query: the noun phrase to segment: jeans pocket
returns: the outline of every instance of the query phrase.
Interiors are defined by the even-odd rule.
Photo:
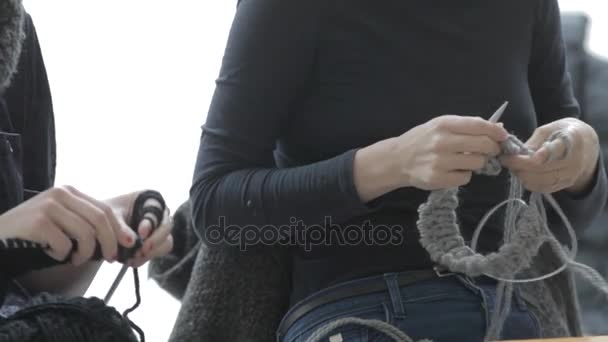
[[[18,205],[23,201],[24,191],[23,187],[22,168],[21,143],[21,136],[18,134],[0,132],[0,214]]]

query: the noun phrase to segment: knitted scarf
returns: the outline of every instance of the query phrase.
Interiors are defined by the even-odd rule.
[[[0,0],[0,95],[8,87],[17,68],[20,54],[22,49],[22,44],[25,37],[23,27],[25,14],[21,0]]]

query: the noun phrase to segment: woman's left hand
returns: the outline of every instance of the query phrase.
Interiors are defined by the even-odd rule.
[[[166,207],[162,221],[154,231],[149,220],[143,220],[138,228],[136,228],[138,234],[143,241],[143,246],[135,255],[132,259],[128,260],[125,264],[135,267],[140,267],[152,258],[164,256],[172,250],[173,246],[173,238],[171,234],[172,228],[172,222],[170,212]],[[126,224],[131,221],[132,207],[136,199],[141,192],[135,192],[106,200],[106,204],[110,205],[117,214],[122,224]],[[143,206],[148,206],[152,205],[161,207],[155,199],[149,199]]]
[[[526,146],[536,152],[531,155],[504,156],[500,157],[501,164],[510,169],[519,178],[526,189],[533,192],[550,193],[565,190],[574,193],[583,191],[592,180],[598,163],[599,147],[599,140],[596,132],[591,126],[577,119],[571,118],[565,118],[537,128],[531,138],[526,142]],[[547,143],[547,141],[551,135],[559,130],[570,144],[569,151],[565,141],[559,138]]]

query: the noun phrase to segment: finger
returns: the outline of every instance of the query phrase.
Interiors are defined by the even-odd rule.
[[[90,260],[94,253],[96,245],[96,238],[95,229],[87,222],[78,215],[73,213],[68,209],[64,207],[58,202],[53,202],[48,205],[48,210],[47,214],[52,222],[67,236],[73,238],[77,241],[78,245],[72,256],[72,263],[76,265],[80,265]]]
[[[105,226],[105,230],[109,227],[114,234],[115,246],[116,242],[125,247],[132,247],[135,242],[136,236],[132,229],[121,219],[119,219],[112,209],[105,203],[85,194],[74,188],[70,188],[71,191],[97,209],[95,218],[97,222],[95,226],[98,230]]]
[[[150,235],[152,231],[160,226],[165,216],[169,213],[165,210],[165,212],[161,212],[162,217],[157,217],[157,215],[152,212],[146,212],[144,215],[144,219],[140,224],[138,229],[139,235],[142,239],[146,238]],[[162,209],[163,211],[163,206],[157,200],[153,198],[149,198],[143,203],[143,208],[155,207],[159,209],[159,213]]]
[[[41,243],[47,244],[48,248],[45,249],[45,253],[55,260],[60,261],[64,261],[69,255],[71,251],[73,246],[72,242],[67,235],[52,222],[51,222],[45,226],[43,233],[43,241],[38,241]]]
[[[132,259],[131,262],[135,267],[139,267],[144,264],[148,261],[154,258],[161,257],[170,253],[173,248],[174,244],[173,236],[169,235],[159,246],[149,253],[144,253],[138,252],[135,258]]]
[[[490,156],[497,156],[501,151],[500,145],[495,141],[486,136],[472,136],[451,134],[442,141],[442,144],[446,151],[463,153],[463,152],[487,155]]]
[[[567,173],[565,170],[561,172],[556,171],[537,173],[529,173],[527,172],[515,174],[520,180],[526,189],[533,192],[544,193],[553,193],[564,189],[572,185],[574,176],[570,173]]]
[[[549,162],[550,161],[557,161],[562,160],[566,157],[567,147],[565,143],[560,139],[556,139],[556,140],[545,142],[542,146],[537,152],[541,154],[545,161]]]
[[[537,128],[534,132],[532,136],[526,141],[525,145],[534,151],[538,150],[542,145],[549,137],[553,129],[551,124],[545,125]]]
[[[439,167],[444,170],[451,171],[473,171],[482,169],[485,165],[488,159],[484,156],[479,154],[473,154],[455,153],[453,154],[447,155],[441,158],[440,165]]]
[[[143,220],[142,220],[138,228],[138,232],[139,236],[143,239],[147,239],[150,235],[153,229],[152,223],[147,219]]]
[[[118,252],[117,239],[109,217],[114,215],[108,215],[108,208],[99,207],[95,202],[91,201],[89,196],[84,195],[83,193],[72,187],[67,186],[62,189],[68,193],[60,193],[56,197],[60,198],[62,204],[85,220],[95,233],[95,239],[99,242],[103,257],[106,260],[111,261],[115,260]]]
[[[507,155],[499,157],[499,160],[503,166],[513,171],[520,172],[534,172],[538,173],[559,170],[566,168],[568,163],[565,161],[547,161],[548,152],[546,150],[540,149],[532,155]]]
[[[449,120],[443,120],[441,125],[452,133],[479,136],[487,136],[496,141],[505,141],[508,137],[508,132],[501,126],[478,117],[451,116]]]
[[[147,239],[144,242],[143,246],[141,250],[146,255],[150,253],[155,249],[162,245],[165,240],[169,237],[173,227],[170,219],[170,215],[168,214],[168,210],[165,210],[165,214],[163,218],[163,221],[158,229],[156,229],[152,235]]]

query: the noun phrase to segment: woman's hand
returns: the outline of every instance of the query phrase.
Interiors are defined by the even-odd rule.
[[[150,220],[143,220],[137,229],[137,233],[144,241],[142,248],[136,253],[134,258],[125,262],[131,266],[138,267],[144,264],[150,259],[168,254],[173,249],[173,238],[171,234],[172,227],[171,216],[167,207],[165,210],[162,222],[157,222],[157,228],[153,232]],[[106,204],[113,208],[122,223],[126,225],[131,220],[133,205],[136,199],[141,192],[135,192],[113,198],[105,201]],[[153,199],[148,199],[143,206],[156,206],[160,208],[160,203]],[[148,215],[154,221],[155,217]]]
[[[78,247],[70,260],[73,265],[80,265],[90,260],[94,254],[97,244],[99,242],[104,260],[113,261],[117,258],[118,243],[126,247],[132,246],[135,241],[135,233],[125,224],[120,220],[110,206],[98,201],[70,186],[65,186],[48,190],[34,197],[0,216],[0,239],[15,238],[36,242],[49,247],[45,252],[53,258],[63,262],[72,250],[72,243],[70,239],[77,239]]]
[[[500,152],[500,143],[508,138],[508,134],[500,124],[491,123],[479,117],[446,115],[438,117],[410,130],[399,137],[383,141],[358,151],[355,157],[355,184],[363,201],[368,201],[385,193],[403,187],[414,187],[425,190],[432,190],[462,186],[469,182],[473,171],[481,169],[490,156],[497,156]]]
[[[531,138],[526,142],[526,146],[536,152],[532,155],[505,156],[500,158],[502,164],[514,172],[527,190],[542,193],[551,193],[563,190],[575,193],[582,191],[589,185],[597,168],[599,149],[599,139],[594,129],[587,124],[577,119],[565,118],[537,128]],[[566,142],[559,138],[547,143],[547,139],[558,130],[569,142],[570,146],[569,150]]]

